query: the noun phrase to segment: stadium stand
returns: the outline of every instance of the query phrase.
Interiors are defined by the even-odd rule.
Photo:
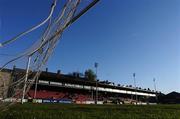
[[[89,104],[94,104],[96,97],[96,81],[91,81],[81,75],[82,76],[76,75],[70,75],[62,74],[60,70],[57,71],[57,73],[48,72],[48,69],[45,70],[47,71],[43,71],[40,76],[37,82],[37,87],[38,88],[36,88],[36,84],[33,84],[29,91],[27,93],[25,97],[27,99],[32,101],[33,100],[42,100],[38,102],[64,102],[68,103]],[[136,89],[130,85],[128,86],[119,85],[115,85],[114,83],[106,81],[98,81],[97,84],[97,100],[99,104],[107,103],[111,103],[120,104],[126,103],[130,104],[137,103],[135,99],[135,95],[137,95],[138,100],[138,103],[143,103],[147,102],[151,101],[149,99],[153,99],[151,102],[155,103],[156,101],[155,99],[157,92],[152,91],[149,89],[150,90],[145,90],[141,88]],[[18,75],[23,74],[24,70],[16,68],[15,69],[6,71],[10,73],[10,76],[9,81],[12,82],[16,80],[18,80]],[[31,80],[31,76],[29,76],[28,79]],[[35,89],[37,90],[35,94]]]

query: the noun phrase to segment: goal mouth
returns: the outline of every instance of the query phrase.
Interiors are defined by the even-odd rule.
[[[6,92],[1,95],[2,99],[2,100],[9,99],[13,99],[12,103],[13,102],[19,101],[20,99],[23,104],[23,99],[25,98],[26,94],[30,88],[35,82],[38,78],[42,70],[46,65],[49,58],[53,52],[58,43],[59,42],[64,30],[77,20],[91,8],[97,3],[100,1],[98,0],[63,0],[59,2],[56,1],[58,0],[53,0],[53,1],[50,8],[51,8],[48,15],[47,16],[43,21],[29,29],[17,35],[9,40],[0,43],[0,47],[1,49],[5,47],[6,47],[6,45],[12,44],[23,37],[26,37],[26,34],[30,34],[32,31],[36,30],[41,27],[44,29],[41,36],[28,48],[21,53],[18,53],[18,55],[12,58],[8,61],[1,65],[0,71],[1,75],[3,74],[4,70],[15,65],[20,67],[25,70],[21,72],[22,73],[17,72],[16,77],[11,76],[11,80],[7,83],[6,79],[2,76],[0,78],[4,83],[1,85],[3,85],[0,89],[1,91]],[[56,8],[60,3],[62,7],[60,9],[56,9]],[[57,14],[54,13],[57,12]]]

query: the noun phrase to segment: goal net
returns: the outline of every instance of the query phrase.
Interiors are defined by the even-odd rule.
[[[38,79],[42,70],[46,65],[49,58],[52,54],[57,44],[61,37],[64,30],[68,27],[82,15],[85,13],[99,1],[100,0],[60,0],[62,1],[53,0],[52,3],[50,11],[46,19],[44,20],[40,23],[25,31],[21,33],[9,40],[0,43],[0,49],[2,49],[10,44],[12,44],[27,34],[30,34],[32,31],[36,30],[41,27],[44,27],[42,34],[35,43],[34,43],[28,48],[23,52],[19,54],[3,64],[0,64],[0,79],[2,83],[0,88],[0,92],[4,92],[0,95],[3,101],[7,100],[11,100],[11,102],[15,102],[19,101],[23,102],[23,100],[26,94],[30,88]],[[5,69],[17,63],[22,62],[26,64],[27,65],[21,66],[24,70],[17,73],[19,74],[15,77],[11,76],[11,78],[9,75],[9,81],[7,81],[7,76],[4,76]],[[60,3],[62,7],[59,10],[57,7]],[[55,10],[57,13],[59,14],[55,14]]]

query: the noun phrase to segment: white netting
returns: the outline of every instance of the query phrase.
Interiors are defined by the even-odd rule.
[[[59,15],[55,18],[52,17],[56,6],[56,2],[58,1],[54,0],[53,4],[52,4],[50,13],[49,15],[44,21],[28,30],[5,42],[0,44],[0,47],[4,47],[6,45],[15,41],[19,38],[28,33],[38,28],[48,22],[48,24],[43,34],[39,40],[34,44],[32,45],[31,50],[28,50],[24,53],[23,53],[4,64],[0,70],[0,73],[11,63],[15,61],[25,57],[29,59],[28,61],[29,61],[26,68],[26,71],[23,71],[17,75],[19,76],[15,78],[19,80],[16,80],[12,81],[9,86],[5,86],[0,89],[7,93],[4,93],[3,97],[4,99],[8,97],[8,98],[21,99],[24,93],[25,95],[26,93],[34,82],[39,76],[43,67],[45,66],[47,62],[59,40],[65,28],[69,26],[72,19],[80,2],[80,0],[67,0],[64,4],[64,6],[59,13]],[[4,82],[5,78],[4,80],[2,76],[2,79]]]

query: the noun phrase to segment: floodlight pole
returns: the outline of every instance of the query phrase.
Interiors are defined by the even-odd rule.
[[[23,95],[21,101],[22,105],[24,102],[25,93],[26,89],[27,83],[29,71],[31,59],[31,56],[28,56],[28,60],[26,68],[26,73],[25,78],[23,91]]]
[[[137,105],[137,93],[136,80],[136,75],[137,74],[133,73],[134,84],[135,90],[136,102]]]
[[[98,87],[97,89],[98,85],[97,74],[98,63],[95,62],[94,67],[95,65],[96,71],[96,93],[95,104],[97,104],[98,98]]]
[[[93,87],[93,86],[91,86],[91,97],[93,101],[94,97],[93,90],[94,92]]]
[[[158,103],[157,93],[156,84],[156,80],[157,79],[153,78],[154,85],[154,89],[156,94],[156,100]]]

